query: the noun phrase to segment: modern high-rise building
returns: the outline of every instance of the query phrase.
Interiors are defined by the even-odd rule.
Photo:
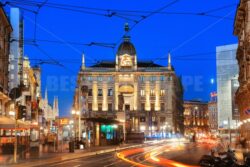
[[[238,79],[238,67],[236,57],[237,44],[231,44],[233,45],[228,45],[220,46],[216,47],[216,63],[217,85],[217,96],[218,102],[217,100],[218,110],[218,124],[219,130],[228,129],[228,128],[233,129],[235,129],[237,125],[238,116],[238,111],[237,106],[234,99],[236,90],[237,90],[238,86],[237,77]]]
[[[21,74],[19,72],[20,67],[21,67],[20,63],[20,59],[23,55],[23,17],[21,11],[20,12],[19,8],[10,8],[10,20],[13,30],[11,34],[10,45],[9,67],[9,90],[10,90],[16,87],[20,84],[20,78]]]
[[[168,134],[183,133],[183,91],[181,81],[177,76],[173,67],[171,64],[171,55],[168,56],[168,65],[162,66],[151,61],[138,61],[137,56],[137,52],[128,35],[124,35],[123,41],[117,49],[115,61],[102,61],[90,67],[85,67],[84,54],[83,56],[82,67],[78,74],[78,79],[77,83],[78,87],[75,94],[74,105],[75,109],[81,111],[83,115],[98,118],[98,117],[115,119],[121,122],[126,122],[126,133],[135,132],[143,132],[147,136],[162,136]],[[82,86],[88,86],[88,94],[87,101],[82,97]],[[125,25],[125,30],[127,30],[129,26]]]

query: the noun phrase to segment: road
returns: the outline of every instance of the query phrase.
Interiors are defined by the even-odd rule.
[[[183,167],[193,167],[197,166],[199,160],[202,155],[209,153],[212,146],[211,144],[201,143],[186,143],[179,141],[173,141],[169,142],[157,142],[149,144],[139,148],[134,148],[118,151],[120,152],[114,152],[92,156],[63,161],[47,164],[46,167],[89,167],[127,167],[138,166],[142,167],[153,166]]]

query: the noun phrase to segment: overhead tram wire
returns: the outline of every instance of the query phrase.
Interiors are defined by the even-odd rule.
[[[48,1],[49,0],[43,0],[45,1],[40,4],[42,5],[38,5],[37,8],[35,15],[35,23],[34,27],[35,25],[34,30],[34,38],[33,36],[34,40],[36,40],[37,34],[37,18],[39,13],[41,9]]]
[[[206,13],[204,12],[203,13],[198,13],[198,15],[206,15]],[[223,7],[216,9],[213,10],[213,13],[215,10],[220,10],[223,9]],[[160,12],[156,12],[155,10],[153,13],[160,13]],[[221,16],[212,16],[212,17],[217,17],[217,18]],[[89,44],[89,46],[92,46],[93,43]],[[224,8],[226,8],[226,7],[230,7],[230,5],[226,6]],[[207,11],[207,12],[211,12],[211,11]],[[183,13],[183,14],[187,14],[187,13]],[[162,14],[163,12],[161,12]],[[180,15],[181,13],[179,13]],[[209,16],[210,18],[211,16]],[[142,20],[144,20],[144,18]],[[106,44],[105,47],[106,47]],[[193,14],[191,13],[191,14]],[[232,6],[232,5],[231,5]],[[165,12],[166,13],[166,12]],[[169,13],[168,14],[169,14]],[[176,13],[175,13],[176,14]],[[225,18],[224,19],[225,19]],[[99,45],[100,46],[100,45]]]
[[[118,17],[122,16],[125,17],[124,19],[128,18],[128,16],[132,16],[141,18],[145,17],[145,14],[152,13],[153,11],[130,10],[108,9],[96,8],[95,8],[80,6],[76,6],[65,4],[47,3],[45,6],[52,8],[56,8],[59,9],[72,11],[76,12],[80,12],[88,14],[98,15],[101,16],[110,17],[114,16]],[[194,12],[196,13],[190,12],[164,12],[160,11],[156,12],[153,13],[169,15],[173,14],[180,15],[191,15],[212,17],[216,18],[220,18],[223,16],[211,15],[207,13],[209,13],[225,9],[236,5],[237,4],[232,4],[214,9],[212,9],[206,12]],[[22,2],[14,0],[10,0],[12,1],[6,1],[9,3],[16,3],[24,5],[33,6],[33,7],[40,6],[38,5],[40,4],[35,1],[30,1]],[[109,12],[114,13],[116,13],[116,15],[110,15]],[[226,18],[224,19],[233,20],[233,18],[232,18]],[[79,9],[86,9],[84,10],[77,10]],[[94,11],[99,11],[97,12],[92,12]],[[99,12],[101,11],[102,13]]]
[[[180,1],[178,0],[173,0],[175,1],[170,1],[172,2],[168,3],[162,7],[159,8],[145,16],[144,16],[140,19],[130,28],[129,29],[127,33],[131,32],[136,26],[144,20],[150,17],[158,12],[162,11],[162,10],[166,9],[166,8],[171,6]],[[116,46],[119,44],[123,37],[123,36],[116,42]]]

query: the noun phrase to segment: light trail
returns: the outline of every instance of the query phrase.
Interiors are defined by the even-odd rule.
[[[152,164],[152,166],[154,166],[153,164],[169,167],[200,167],[198,166],[185,164],[183,163],[168,159],[164,157],[158,156],[164,152],[167,152],[179,150],[184,150],[185,146],[184,143],[185,141],[184,140],[180,142],[180,140],[177,141],[173,141],[175,142],[170,144],[172,145],[166,145],[158,147],[152,149],[142,148],[131,149],[122,151],[116,154],[118,158],[122,160],[131,164],[133,165],[131,166],[146,167],[151,167],[151,166],[143,164],[142,163],[147,161],[148,162]],[[141,155],[142,154],[144,154],[144,159],[143,161],[135,162],[137,161],[130,157]],[[210,146],[214,144],[210,143],[206,143],[205,145]]]

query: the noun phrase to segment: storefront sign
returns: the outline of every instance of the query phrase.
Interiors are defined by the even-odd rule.
[[[68,125],[69,123],[69,119],[67,118],[63,118],[61,119],[60,120],[60,125]]]

